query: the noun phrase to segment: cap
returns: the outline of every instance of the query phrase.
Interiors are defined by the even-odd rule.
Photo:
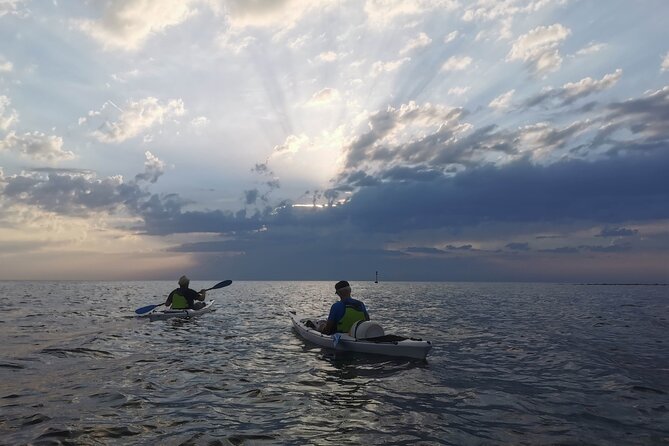
[[[184,286],[188,284],[190,281],[190,279],[186,276],[184,275],[180,277],[178,282],[180,286]]]
[[[341,289],[343,288],[350,287],[349,283],[346,281],[340,281],[335,284],[335,293]]]

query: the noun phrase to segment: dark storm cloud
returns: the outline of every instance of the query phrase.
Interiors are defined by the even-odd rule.
[[[622,228],[610,228],[608,227],[603,229],[596,237],[623,237],[632,236],[638,234],[638,230],[634,229]]]
[[[404,250],[404,251],[408,253],[426,254],[435,255],[440,255],[447,254],[448,252],[440,249],[429,247],[409,247]]]
[[[592,147],[607,147],[610,153],[615,154],[632,150],[641,151],[667,150],[669,146],[669,86],[642,97],[614,103],[608,105],[605,110],[606,114],[602,120],[605,125],[599,130],[592,143]],[[627,130],[633,135],[632,139],[627,135],[616,138],[616,134]]]
[[[527,243],[513,242],[505,245],[506,248],[515,251],[529,251],[530,249],[529,244]]]
[[[463,172],[451,177],[444,176],[430,182],[386,182],[375,186],[363,188],[353,195],[345,207],[352,220],[369,230],[396,232],[414,229],[475,225],[486,222],[556,222],[574,220],[586,220],[611,224],[634,219],[641,220],[669,218],[669,177],[666,173],[669,163],[669,152],[657,152],[652,156],[628,156],[590,162],[576,160],[564,161],[542,167],[523,159],[503,166],[485,166]]]

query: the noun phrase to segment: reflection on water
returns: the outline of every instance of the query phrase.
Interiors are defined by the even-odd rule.
[[[218,310],[197,319],[150,322],[132,317],[134,308],[161,301],[173,287],[171,282],[104,283],[86,282],[0,282],[1,294],[21,297],[10,301],[0,316],[0,444],[335,444],[663,444],[669,439],[668,385],[669,357],[666,353],[669,331],[667,289],[660,287],[629,288],[518,284],[354,283],[354,293],[365,301],[372,315],[387,331],[433,340],[434,348],[426,362],[328,351],[306,343],[292,332],[287,308],[321,318],[334,300],[331,282],[239,282],[208,294],[218,302]],[[410,311],[403,311],[407,299],[421,302]]]

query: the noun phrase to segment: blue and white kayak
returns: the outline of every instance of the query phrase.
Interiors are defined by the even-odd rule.
[[[197,317],[210,312],[215,311],[214,305],[215,301],[210,299],[203,308],[195,310],[196,309],[180,309],[176,310],[170,309],[158,310],[157,308],[145,314],[136,316],[142,318],[147,318],[151,321],[162,320],[177,318],[187,319]]]
[[[393,335],[386,335],[377,323],[369,331],[371,338],[354,332],[355,326],[350,333],[337,333],[333,335],[326,335],[307,325],[310,319],[298,315],[290,310],[289,315],[292,321],[293,327],[300,337],[319,346],[337,351],[348,351],[369,354],[373,354],[398,357],[404,357],[424,360],[432,347],[431,342],[419,339],[409,338]],[[356,330],[360,332],[365,330]]]

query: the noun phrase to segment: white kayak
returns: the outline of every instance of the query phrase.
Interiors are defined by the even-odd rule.
[[[309,319],[298,315],[294,312],[289,311],[294,329],[302,338],[319,346],[337,351],[348,351],[371,354],[420,359],[425,359],[432,347],[431,342],[422,340],[392,335],[385,335],[361,339],[345,333],[339,333],[332,335],[325,335],[306,325]]]
[[[180,318],[185,319],[197,317],[210,312],[215,311],[214,305],[215,301],[210,299],[203,308],[195,310],[196,309],[166,309],[162,310],[154,309],[146,314],[140,315],[137,317],[147,318],[151,321],[171,319],[174,318]]]

